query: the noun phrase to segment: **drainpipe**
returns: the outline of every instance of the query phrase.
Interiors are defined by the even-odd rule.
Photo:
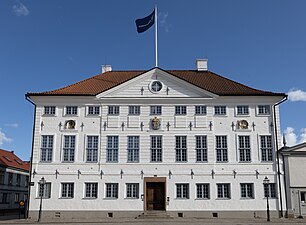
[[[286,217],[288,217],[288,201],[287,196],[288,198],[287,193],[287,189],[286,174],[285,165],[284,156],[282,152],[281,153],[283,162],[284,179],[285,198],[286,206]],[[280,151],[282,151],[283,148],[281,148]]]
[[[279,201],[280,199],[280,206],[281,210],[280,211],[280,216],[283,217],[283,207],[282,192],[281,183],[280,174],[281,174],[280,170],[280,166],[279,159],[280,161],[279,154],[279,150],[278,141],[276,121],[276,106],[277,106],[284,102],[288,99],[288,96],[286,94],[285,97],[280,101],[273,105],[274,123],[275,134],[277,155],[277,169],[278,181],[280,196]]]
[[[28,195],[27,206],[26,204],[27,209],[25,213],[26,213],[26,218],[29,218],[29,209],[31,186],[32,172],[32,163],[33,159],[34,143],[35,126],[36,116],[36,104],[30,99],[28,94],[26,94],[25,97],[25,99],[33,105],[34,105],[34,116],[33,120],[34,120],[33,124],[32,137],[32,148],[30,160],[30,167],[29,176],[28,191]]]

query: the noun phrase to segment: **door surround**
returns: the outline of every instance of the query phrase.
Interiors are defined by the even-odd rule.
[[[147,183],[163,183],[164,187],[164,200],[163,198],[164,204],[164,210],[166,210],[166,189],[167,191],[166,186],[166,177],[145,177],[144,180],[144,211],[145,211],[149,210],[147,208],[147,199],[148,201],[147,193]]]

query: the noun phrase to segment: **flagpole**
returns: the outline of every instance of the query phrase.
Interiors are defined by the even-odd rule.
[[[156,63],[155,66],[158,67],[158,55],[157,40],[157,5],[155,5],[155,59]]]

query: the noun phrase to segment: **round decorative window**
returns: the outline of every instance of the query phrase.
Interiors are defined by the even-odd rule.
[[[153,81],[152,81],[150,85],[150,90],[153,92],[158,92],[162,89],[163,85],[160,81],[155,81],[157,80]]]

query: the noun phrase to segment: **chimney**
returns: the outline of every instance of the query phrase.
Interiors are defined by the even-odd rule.
[[[196,60],[197,70],[200,71],[208,71],[208,59],[198,59]]]
[[[102,73],[108,72],[113,70],[112,69],[111,65],[102,65]]]

